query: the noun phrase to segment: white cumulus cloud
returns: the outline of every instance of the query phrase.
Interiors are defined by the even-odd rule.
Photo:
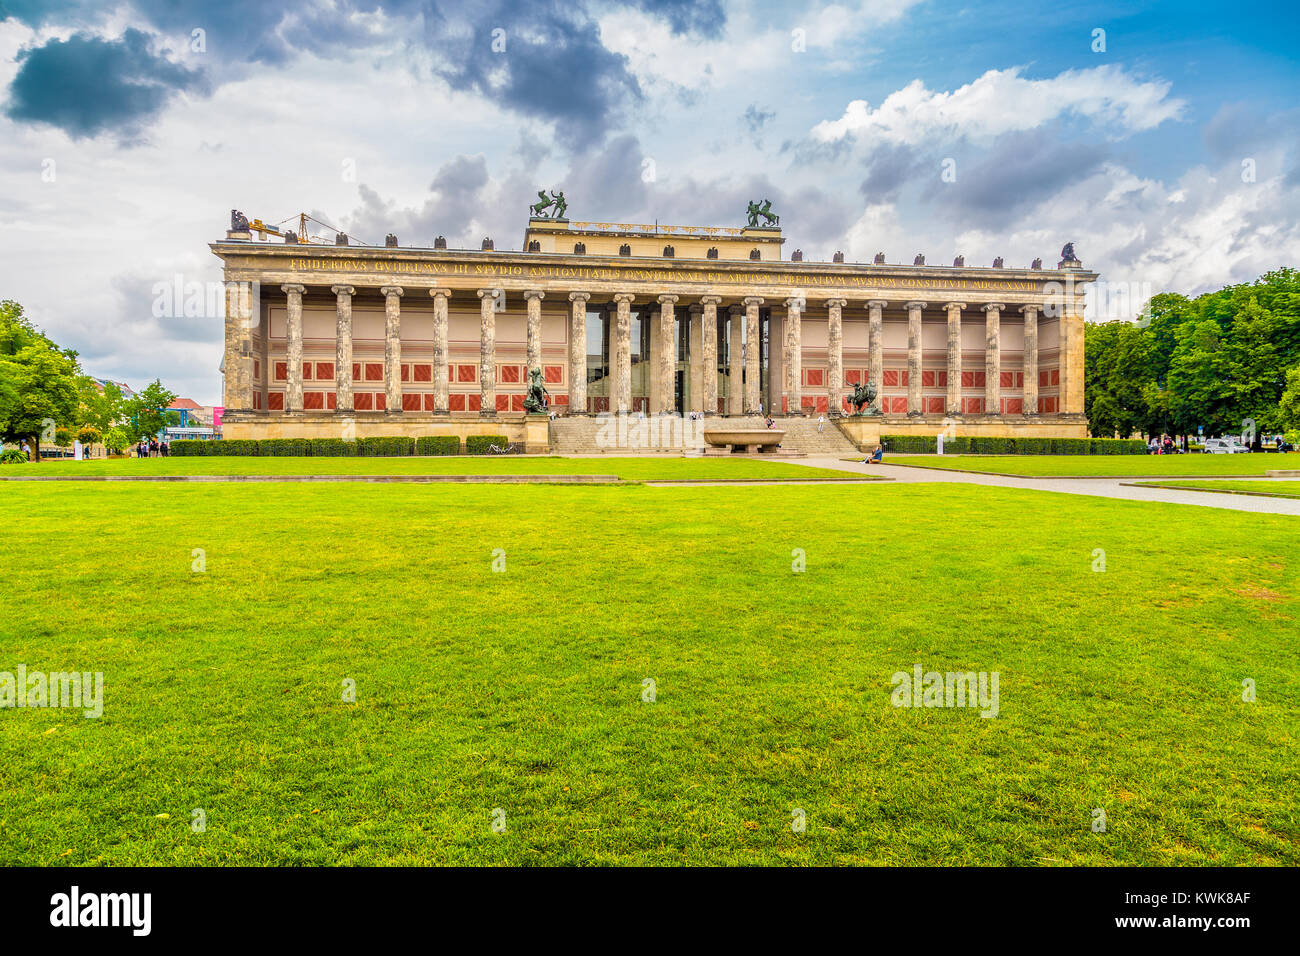
[[[823,121],[812,128],[813,139],[830,143],[851,136],[866,140],[918,145],[937,137],[963,136],[975,140],[986,140],[1009,132],[1035,129],[1052,120],[1072,115],[1083,117],[1119,136],[1148,129],[1183,115],[1185,101],[1169,97],[1170,83],[1158,79],[1142,80],[1112,64],[1089,69],[1069,70],[1044,80],[1023,77],[1023,67],[987,71],[977,79],[952,91],[932,91],[919,79],[892,93],[874,110],[866,100],[851,100],[840,119]]]

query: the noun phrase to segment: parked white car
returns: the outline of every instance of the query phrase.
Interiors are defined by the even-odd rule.
[[[1203,446],[1203,453],[1212,454],[1225,454],[1250,453],[1250,448],[1233,439],[1219,438],[1212,438],[1204,441]]]

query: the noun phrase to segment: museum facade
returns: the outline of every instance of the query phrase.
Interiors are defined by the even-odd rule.
[[[523,410],[531,371],[545,384],[551,412],[567,417],[611,412],[740,416],[829,415],[861,443],[880,433],[1079,437],[1087,435],[1083,404],[1083,286],[1097,278],[1066,248],[1056,268],[967,267],[960,257],[950,266],[889,264],[881,253],[871,263],[805,262],[799,250],[784,256],[781,229],[662,226],[532,218],[519,251],[496,251],[488,238],[478,250],[400,247],[391,235],[384,246],[358,246],[340,233],[334,245],[260,240],[240,221],[211,250],[225,263],[224,436],[230,438],[375,436],[495,433],[543,449],[547,418]],[[850,416],[849,396],[868,381],[877,391],[866,416]]]

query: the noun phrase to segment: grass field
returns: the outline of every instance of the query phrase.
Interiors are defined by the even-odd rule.
[[[37,475],[131,476],[136,475],[479,475],[616,475],[628,480],[710,479],[723,480],[850,478],[860,476],[784,462],[736,458],[639,458],[633,457],[587,458],[497,456],[493,457],[450,456],[446,457],[370,458],[225,457],[221,456],[48,462],[0,467],[0,477],[28,474]]]
[[[1264,476],[1269,469],[1300,468],[1300,456],[1264,454],[1220,455],[1189,454],[1168,456],[1131,455],[1037,456],[934,456],[886,455],[885,464],[905,465],[959,471],[970,471],[1029,477],[1159,477],[1164,475],[1205,477],[1224,476]]]
[[[1300,680],[1295,662],[1300,571],[1294,519],[987,487],[893,484],[708,488],[372,485],[14,484],[0,494],[0,572],[8,599],[0,628],[0,671],[103,671],[103,717],[56,709],[0,709],[0,864],[483,863],[1300,864]],[[891,675],[920,663],[926,670],[998,671],[1000,713],[891,707]],[[807,832],[791,832],[793,809],[806,812]],[[1106,810],[1106,832],[1092,833],[1093,809]],[[191,832],[193,809],[205,811],[207,832]],[[1258,700],[1242,702],[1243,679],[1257,682]],[[806,572],[792,572],[792,550],[806,552]],[[356,703],[342,701],[343,681],[355,680]],[[656,700],[642,701],[644,680],[656,681]]]
[[[1205,491],[1224,493],[1263,495],[1290,498],[1300,498],[1300,481],[1238,481],[1232,480],[1198,481],[1181,481],[1140,482],[1143,486]]]

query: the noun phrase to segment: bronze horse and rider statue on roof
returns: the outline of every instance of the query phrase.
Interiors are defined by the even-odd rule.
[[[538,194],[540,201],[529,206],[530,216],[534,218],[541,218],[562,219],[567,209],[567,202],[562,191],[552,191],[548,197],[546,190],[539,190]],[[552,211],[549,216],[543,215],[548,208]]]
[[[761,204],[753,201],[749,202],[747,206],[747,219],[749,228],[757,228],[760,216],[765,219],[765,226],[778,226],[781,218],[771,212],[771,199],[764,199]]]

